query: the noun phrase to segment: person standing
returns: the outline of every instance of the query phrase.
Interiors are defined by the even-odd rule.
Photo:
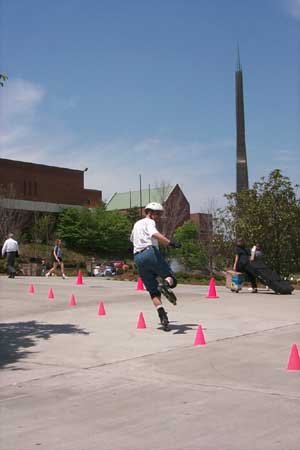
[[[53,273],[55,272],[58,266],[60,266],[61,274],[62,278],[65,279],[67,278],[64,272],[64,265],[62,257],[62,242],[59,238],[55,243],[52,256],[53,262],[53,266],[46,275],[46,277],[48,277]]]
[[[19,256],[19,247],[18,242],[14,239],[12,238],[14,237],[13,233],[9,233],[8,237],[5,241],[2,248],[2,256],[7,258],[7,265],[8,277],[11,278],[15,278],[15,276],[16,270],[14,266],[15,264],[15,258]]]
[[[174,305],[176,305],[177,299],[172,289],[176,287],[177,281],[175,276],[170,267],[161,254],[159,250],[159,243],[174,248],[180,247],[180,244],[175,241],[169,239],[158,231],[156,225],[159,221],[163,212],[163,208],[161,204],[154,202],[150,202],[145,208],[146,217],[137,221],[133,227],[130,239],[133,245],[134,260],[141,278],[152,300],[154,306],[157,310],[160,321],[165,331],[169,331],[169,322],[167,314],[162,304],[161,293]],[[158,283],[157,276],[162,278],[162,284]]]
[[[262,258],[264,256],[263,253],[262,249],[260,245],[261,244],[256,244],[252,247],[251,252],[251,254],[250,261],[254,261],[259,258]]]
[[[252,293],[257,293],[257,287],[256,278],[251,269],[250,258],[250,251],[246,248],[245,243],[243,239],[238,239],[237,242],[235,254],[235,258],[233,268],[234,272],[235,271],[246,273],[247,276],[251,284],[252,289]]]

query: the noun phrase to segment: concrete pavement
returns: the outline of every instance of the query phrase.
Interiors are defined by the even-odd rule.
[[[238,294],[217,286],[218,299],[207,299],[208,286],[180,285],[176,288],[178,307],[164,301],[171,323],[171,332],[165,333],[159,325],[157,315],[146,292],[136,291],[132,282],[87,278],[83,286],[76,286],[75,279],[19,277],[14,280],[0,277],[1,351],[1,421],[0,450],[32,450],[37,448],[49,450],[257,450],[300,450],[300,371],[286,371],[291,345],[296,342],[300,351],[300,290],[288,296],[280,296],[264,289],[253,295],[245,289]],[[203,328],[207,344],[203,346],[192,346],[199,323]],[[138,314],[142,311],[148,328],[136,329]],[[107,316],[97,316],[99,300],[104,301]],[[77,306],[69,307],[70,294],[75,294]],[[29,283],[35,284],[35,294],[28,294]],[[50,286],[54,292],[54,300],[47,299]]]

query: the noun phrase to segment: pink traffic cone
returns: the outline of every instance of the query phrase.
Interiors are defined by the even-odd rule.
[[[138,277],[137,285],[136,286],[136,290],[140,290],[144,291],[145,290],[142,279],[140,278],[142,277]]]
[[[81,270],[80,272],[79,270],[76,282],[77,285],[82,285],[83,283],[83,279]]]
[[[102,316],[106,315],[105,306],[104,308],[104,303],[101,301],[99,305],[98,314],[100,316]]]
[[[298,349],[296,344],[293,344],[291,350],[288,365],[287,370],[300,370],[300,359]]]
[[[33,284],[30,284],[28,290],[29,293],[34,294],[35,293],[35,289]]]
[[[207,298],[220,298],[217,296],[215,284],[215,279],[212,277],[211,277],[209,285],[209,289],[208,294],[206,297]]]
[[[72,294],[70,298],[69,306],[76,306],[76,302],[74,294]]]
[[[54,293],[52,288],[50,288],[48,295],[48,299],[54,299]]]
[[[205,345],[206,343],[202,328],[201,324],[200,326],[199,324],[196,335],[194,342],[194,345]]]
[[[143,329],[146,328],[146,325],[143,314],[144,313],[140,312],[137,324],[137,328],[139,329]]]

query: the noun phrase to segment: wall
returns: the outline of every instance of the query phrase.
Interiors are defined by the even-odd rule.
[[[190,220],[191,220],[196,224],[198,233],[198,239],[202,241],[208,241],[211,239],[213,230],[213,219],[211,214],[199,213],[192,213],[190,216]]]
[[[99,206],[102,201],[102,192],[96,190],[84,189],[84,173],[83,171],[44,165],[4,159],[0,159],[0,184],[6,188],[10,188],[14,199],[74,205],[79,205],[91,207]]]

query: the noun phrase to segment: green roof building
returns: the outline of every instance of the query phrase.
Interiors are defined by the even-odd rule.
[[[182,225],[185,221],[190,220],[190,207],[189,203],[178,184],[171,186],[167,186],[163,185],[159,188],[147,189],[141,191],[132,191],[120,193],[116,192],[107,203],[105,207],[107,211],[116,211],[116,210],[125,212],[133,208],[145,208],[146,205],[151,202],[156,202],[161,203],[164,207],[164,213],[161,226],[161,231],[168,236],[172,235],[176,228]]]
[[[106,211],[119,210],[127,210],[136,207],[140,208],[140,207],[144,208],[148,203],[153,202],[164,203],[168,198],[176,186],[165,186],[160,188],[146,189],[142,190],[140,196],[140,191],[133,191],[118,193],[117,191],[110,199],[106,205]]]

